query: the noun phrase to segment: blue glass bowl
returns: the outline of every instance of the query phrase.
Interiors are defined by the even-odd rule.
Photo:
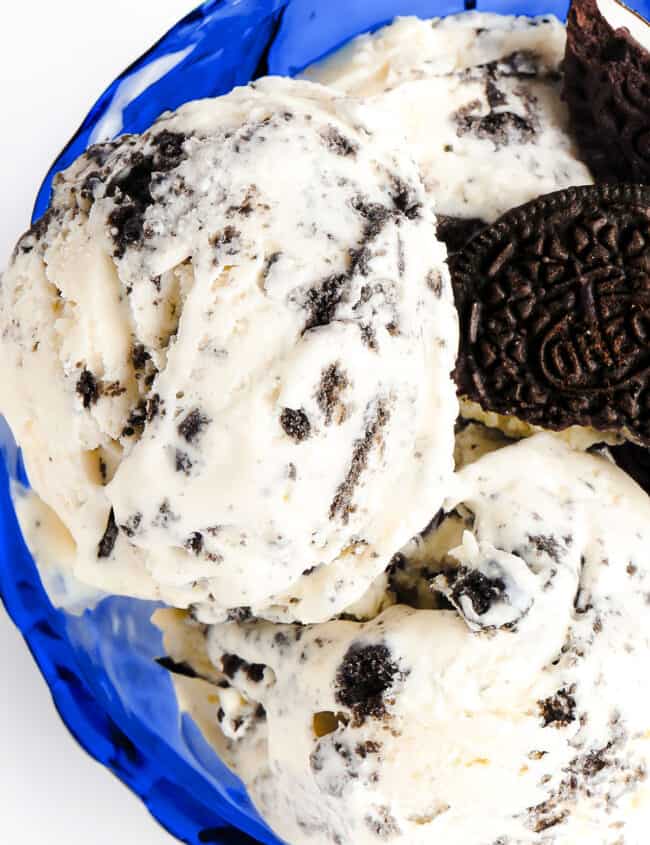
[[[208,746],[190,717],[179,715],[169,675],[153,661],[163,653],[160,633],[149,623],[154,604],[117,597],[106,598],[95,608],[78,617],[52,608],[21,536],[10,499],[10,478],[28,484],[20,454],[0,418],[0,594],[9,613],[23,634],[48,684],[62,718],[83,747],[140,795],[156,820],[184,842],[235,845],[258,842],[275,845],[279,843],[254,810],[243,787]],[[184,18],[103,93],[48,174],[35,202],[34,220],[47,209],[53,175],[71,163],[90,143],[146,129],[160,113],[191,99],[221,94],[264,73],[293,75],[362,31],[376,29],[398,15],[437,16],[477,7],[471,0],[424,0],[210,0]],[[523,14],[566,13],[567,0],[477,0],[480,10]],[[650,0],[636,0],[635,8],[648,17]]]

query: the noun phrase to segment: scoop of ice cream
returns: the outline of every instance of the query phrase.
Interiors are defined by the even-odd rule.
[[[375,34],[360,36],[332,57],[307,69],[305,76],[350,94],[369,97],[386,109],[402,129],[421,168],[429,190],[435,195],[438,214],[475,222],[492,222],[507,210],[553,190],[593,182],[589,170],[580,159],[568,129],[568,112],[561,98],[561,66],[564,56],[566,37],[563,25],[553,16],[531,18],[472,12],[429,21],[403,17]]]
[[[431,610],[395,604],[367,623],[339,620],[316,626],[280,626],[258,621],[209,627],[204,648],[246,700],[264,706],[240,741],[229,744],[234,763],[262,814],[287,842],[350,845],[382,842],[545,845],[596,843],[643,842],[650,817],[646,771],[650,761],[648,699],[650,684],[645,667],[650,639],[647,605],[650,571],[647,552],[650,500],[628,476],[605,458],[575,451],[545,433],[485,455],[461,471],[458,491],[446,507],[463,516],[460,531],[447,532],[447,544],[431,532],[429,588],[445,593]],[[419,557],[426,556],[427,540],[420,545]]]
[[[457,324],[442,245],[435,239],[435,218],[416,168],[380,111],[310,83],[270,78],[215,100],[194,102],[161,117],[148,132],[92,148],[57,179],[51,209],[20,241],[0,292],[2,407],[23,449],[32,485],[70,536],[63,565],[80,580],[110,592],[161,599],[177,606],[205,603],[218,615],[240,606],[307,621],[324,619],[356,599],[402,544],[428,522],[431,505],[442,501],[451,471],[456,400],[450,376],[457,345]]]

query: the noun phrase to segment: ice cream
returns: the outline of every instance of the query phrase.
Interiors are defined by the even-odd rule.
[[[650,419],[647,348],[650,193],[642,186],[571,187],[593,183],[561,92],[581,100],[581,70],[561,79],[566,33],[555,17],[528,19],[473,12],[431,22],[407,18],[358,40],[303,74],[309,82],[270,79],[162,117],[147,133],[93,148],[57,180],[51,211],[20,241],[0,294],[1,403],[23,448],[35,493],[17,502],[26,538],[48,570],[61,562],[69,576],[101,590],[168,602],[154,617],[165,636],[159,664],[173,675],[179,703],[245,785],[265,821],[290,845],[587,845],[644,845],[650,820],[650,718],[647,706],[650,499],[633,477],[650,486],[646,440],[613,446]],[[626,114],[646,88],[624,84],[647,56],[629,35],[606,33],[602,52],[611,62],[607,84],[617,95],[607,114]],[[575,2],[569,53],[589,77],[589,118],[598,121],[599,67],[584,46]],[[486,404],[465,403],[461,421],[450,374]],[[631,162],[645,147],[610,120]],[[603,164],[602,138],[587,160]],[[612,1],[575,0],[594,10]],[[457,311],[464,334],[458,363]],[[457,295],[454,308],[447,256]]]
[[[649,574],[645,550],[650,501],[604,445],[589,453],[593,443],[621,435],[573,425],[560,435],[541,434],[518,419],[467,406],[463,409],[501,432],[461,420],[457,427],[455,457],[458,473],[443,510],[431,507],[429,528],[401,550],[366,594],[338,617],[317,626],[279,625],[251,618],[205,627],[190,617],[159,615],[168,653],[191,666],[209,661],[219,673],[211,720],[206,681],[178,678],[181,705],[221,738],[220,753],[242,778],[262,815],[285,841],[307,845],[389,842],[477,845],[642,845],[650,816],[646,773],[650,758],[645,667],[650,631],[645,622]],[[534,21],[471,13],[433,23],[405,19],[374,36],[365,36],[305,75],[368,98],[402,125],[439,210],[450,249],[460,249],[464,233],[488,223],[513,206],[559,188],[592,182],[569,133],[559,73],[564,47],[564,30],[554,18]],[[192,649],[184,647],[185,631],[192,631]]]
[[[327,84],[343,92],[370,98],[385,108],[402,128],[421,169],[428,189],[434,194],[439,215],[480,223],[493,221],[506,211],[542,194],[572,185],[591,184],[590,170],[582,163],[568,129],[568,112],[561,98],[561,70],[566,38],[564,27],[554,16],[531,18],[474,12],[428,21],[404,17],[375,34],[360,36],[330,58],[307,69],[304,77]]]
[[[256,703],[263,706],[228,749],[258,808],[276,831],[291,843],[460,843],[554,844],[643,842],[650,816],[650,796],[645,776],[650,758],[649,682],[645,668],[650,638],[646,608],[650,575],[647,552],[650,499],[624,472],[604,457],[577,452],[553,436],[542,434],[482,456],[459,473],[457,492],[445,505],[450,517],[404,557],[403,570],[415,566],[429,590],[429,604],[393,605],[365,623],[342,620],[311,626],[276,626],[262,621],[209,627],[203,648],[252,712]]]
[[[457,350],[457,323],[442,244],[435,238],[435,218],[417,169],[381,111],[311,83],[270,78],[215,100],[194,102],[161,117],[148,132],[92,148],[58,178],[50,211],[20,240],[0,293],[1,405],[24,452],[32,487],[55,515],[66,553],[60,563],[79,580],[108,592],[163,600],[175,606],[202,605],[208,619],[242,607],[276,618],[322,621],[357,599],[402,544],[424,527],[446,493],[453,466],[453,426],[458,409],[450,376]]]

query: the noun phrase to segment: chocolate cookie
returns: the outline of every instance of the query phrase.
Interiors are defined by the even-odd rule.
[[[476,236],[449,261],[461,323],[461,348],[455,376],[460,394],[478,402],[484,409],[513,416],[548,429],[561,430],[573,425],[591,426],[600,430],[625,430],[633,440],[650,445],[650,188],[629,185],[570,188],[545,196],[510,212]]]
[[[616,24],[624,20],[627,26],[614,29],[601,11],[602,5],[595,0],[574,0],[568,16],[565,67],[564,97],[569,107],[571,127],[585,160],[597,180],[650,183],[650,53],[646,47],[650,42],[650,29],[647,22],[615,0],[607,2],[616,13]],[[644,41],[645,46],[635,38],[632,32]]]
[[[461,250],[472,237],[487,225],[483,220],[476,218],[463,218],[439,214],[437,216],[437,238],[445,243],[450,254]]]
[[[650,494],[650,453],[647,449],[630,442],[610,447],[608,450],[614,462],[636,481],[646,492]]]

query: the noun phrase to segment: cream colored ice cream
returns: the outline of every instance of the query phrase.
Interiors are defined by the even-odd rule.
[[[390,842],[455,845],[577,845],[583,843],[642,845],[650,819],[650,793],[646,778],[650,757],[649,681],[645,666],[650,645],[648,535],[650,499],[626,474],[603,457],[577,452],[551,435],[542,434],[484,455],[459,473],[457,490],[446,506],[451,516],[402,562],[405,570],[415,564],[434,601],[391,606],[369,622],[336,621],[314,626],[281,626],[258,622],[214,626],[195,640],[195,651],[207,653],[240,695],[248,713],[257,702],[263,707],[237,740],[228,742],[228,754],[264,817],[287,842],[350,845]],[[429,571],[418,568],[428,559]]]
[[[553,16],[531,18],[474,12],[428,21],[405,17],[374,34],[360,36],[330,58],[309,68],[303,75],[352,95],[368,97],[385,108],[405,133],[440,215],[492,222],[506,211],[550,191],[593,182],[589,170],[581,161],[568,131],[568,113],[561,99],[561,68],[566,40],[564,26]]]
[[[442,245],[435,238],[435,217],[417,170],[381,111],[308,82],[267,79],[218,99],[195,102],[160,118],[148,132],[92,148],[57,179],[51,210],[19,243],[0,292],[1,407],[22,447],[33,487],[56,517],[64,568],[79,580],[108,592],[163,600],[176,606],[202,605],[207,618],[222,618],[228,610],[244,606],[276,618],[322,621],[357,599],[405,541],[429,522],[431,505],[442,502],[453,467],[453,426],[457,408],[451,376],[457,347],[457,322]]]

